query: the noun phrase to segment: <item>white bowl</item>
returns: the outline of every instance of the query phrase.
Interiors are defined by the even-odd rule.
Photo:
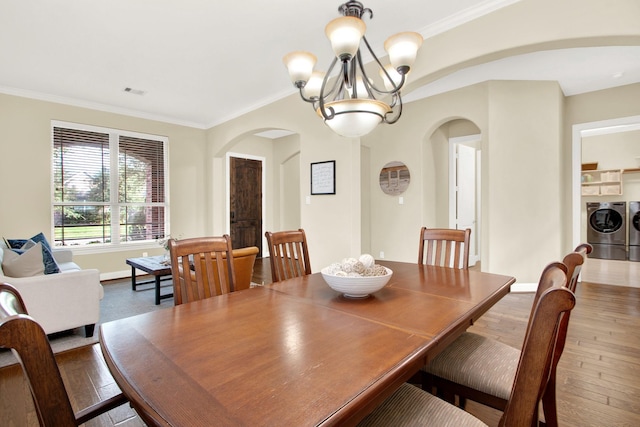
[[[388,273],[383,276],[364,276],[360,277],[342,276],[338,276],[332,275],[327,272],[330,267],[326,267],[321,270],[322,276],[329,286],[336,291],[344,294],[344,296],[352,298],[364,298],[381,289],[388,283],[393,273],[391,269],[384,267]]]

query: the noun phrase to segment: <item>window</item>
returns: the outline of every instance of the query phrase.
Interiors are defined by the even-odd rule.
[[[117,245],[163,238],[167,229],[167,216],[168,208],[166,186],[166,138],[108,129],[59,123],[53,123],[53,206],[54,240],[56,246],[83,246],[95,244]]]

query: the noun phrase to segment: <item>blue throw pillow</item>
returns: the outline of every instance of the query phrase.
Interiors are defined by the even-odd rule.
[[[42,232],[28,239],[7,239],[7,243],[11,249],[17,252],[23,248],[30,240],[36,243],[41,242],[42,244],[42,249],[44,268],[44,274],[52,274],[59,273],[60,270],[52,254],[51,246]]]
[[[28,239],[9,239],[5,241],[7,243],[9,248],[16,250],[20,250],[28,241]]]

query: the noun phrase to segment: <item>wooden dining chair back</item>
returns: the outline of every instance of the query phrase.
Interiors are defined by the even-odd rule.
[[[470,240],[471,230],[443,229],[422,227],[420,233],[418,260],[418,264],[434,265],[462,269],[468,269],[469,265],[469,260]]]
[[[457,397],[460,406],[463,407],[467,399],[504,411],[513,385],[513,381],[521,351],[499,341],[471,332],[464,332],[459,338],[448,346],[426,367],[421,380],[425,389],[433,390],[453,403]],[[531,328],[534,313],[540,299],[546,290],[555,285],[554,281],[547,279],[547,269],[558,269],[565,273],[566,286],[573,292],[576,288],[583,263],[591,249],[590,245],[583,244],[577,247],[575,251],[565,256],[562,263],[558,262],[549,264],[544,270],[537,287],[528,321],[527,330]],[[554,354],[550,367],[550,376],[542,402],[547,426],[557,426],[556,395],[556,369],[565,344],[569,321],[569,314],[564,314],[559,324]]]
[[[535,307],[528,327],[508,400],[498,426],[537,426],[539,419],[539,402],[547,386],[559,326],[562,316],[572,310],[575,305],[575,296],[566,286],[566,272],[559,262],[545,268],[540,282],[546,289],[541,295]],[[360,423],[358,427],[367,427],[389,425],[414,425],[449,426],[454,425],[479,426],[486,425],[470,414],[441,399],[407,383],[405,383]]]
[[[542,399],[546,427],[557,427],[558,425],[556,392],[557,368],[559,361],[565,347],[570,317],[571,312],[566,312],[562,317],[559,327],[549,379],[545,392]],[[567,288],[575,293],[582,267],[588,255],[593,249],[592,245],[588,244],[581,244],[571,253],[565,256],[562,263],[567,267]]]
[[[251,287],[252,280],[255,263],[260,248],[253,246],[243,248],[233,249],[233,269],[235,273],[235,279],[233,291],[237,291],[247,289]],[[216,281],[216,290],[217,294],[221,294],[221,287],[219,281]],[[227,283],[229,283],[227,267],[223,269]],[[226,261],[226,254],[223,252],[223,268]],[[195,272],[192,268],[191,275],[193,280],[195,280]],[[203,257],[201,257],[201,262],[205,262]],[[217,260],[212,260],[215,265]],[[218,268],[216,264],[214,271]]]
[[[219,236],[201,237],[177,240],[169,239],[174,295],[174,304],[178,305],[189,302],[203,299],[231,292],[235,290],[236,279],[231,239],[228,235]]]
[[[270,264],[273,283],[295,277],[311,274],[310,262],[306,237],[305,233],[303,229],[289,231],[269,232],[265,233],[270,253]]]
[[[97,416],[128,402],[125,396],[121,393],[93,405],[79,412],[74,412],[57,364],[46,334],[40,325],[33,318],[29,316],[21,296],[13,286],[5,283],[0,283],[0,348],[11,349],[22,367],[27,382],[30,389],[40,426],[63,427],[80,425]]]
[[[566,274],[560,269],[550,269],[545,279],[552,282],[549,288],[543,293],[535,307],[522,349],[513,387],[499,426],[513,426],[517,425],[530,426],[538,425],[539,409],[539,404],[548,386],[560,324],[562,320],[575,306],[575,294],[566,287]]]

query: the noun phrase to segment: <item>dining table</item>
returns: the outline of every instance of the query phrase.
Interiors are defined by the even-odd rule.
[[[99,327],[100,345],[110,372],[142,420],[149,426],[313,426],[355,425],[511,290],[514,277],[478,271],[378,260],[394,272],[386,286],[364,298],[349,298],[329,287],[319,272],[105,323]]]

